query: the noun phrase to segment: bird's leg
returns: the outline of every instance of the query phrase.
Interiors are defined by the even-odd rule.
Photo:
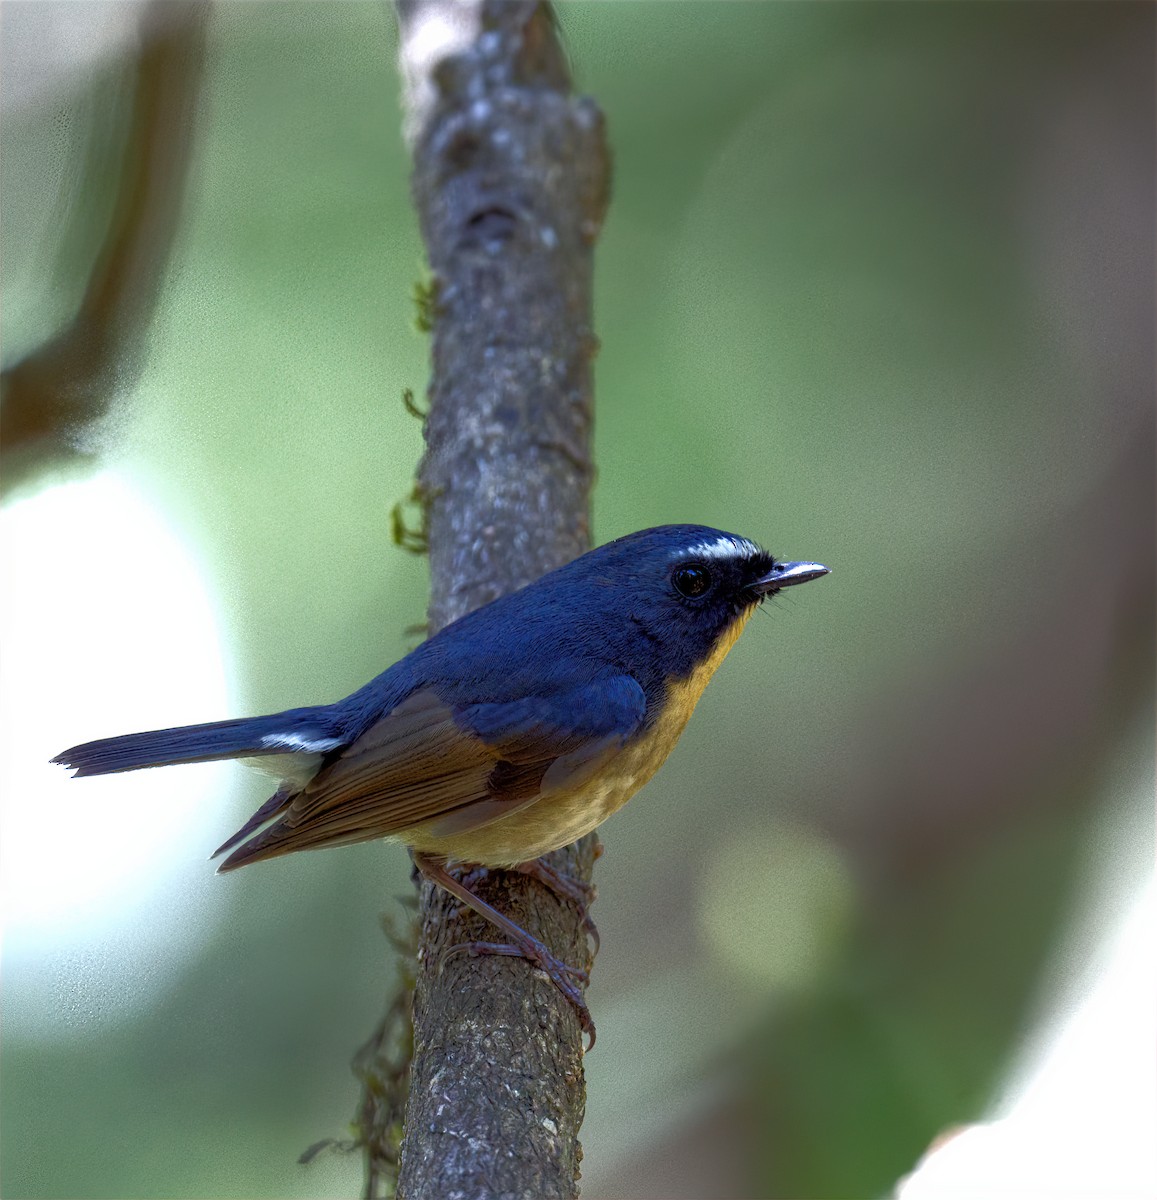
[[[575,1008],[583,1031],[589,1035],[588,1050],[594,1047],[595,1027],[579,985],[587,982],[589,977],[586,972],[570,966],[554,956],[544,944],[455,879],[440,863],[414,850],[412,854],[414,863],[422,874],[495,925],[511,939],[513,944],[472,942],[452,947],[444,953],[443,959],[456,952],[465,952],[474,955],[492,954],[523,957],[538,966]]]
[[[589,907],[597,898],[597,889],[594,884],[558,870],[552,866],[542,857],[515,865],[509,869],[537,880],[559,897],[572,901],[577,907],[587,933],[592,939],[596,956],[600,947],[600,937],[596,926],[589,912]]]
[[[577,907],[585,929],[593,943],[593,951],[596,956],[602,943],[598,930],[589,911],[589,907],[597,898],[597,889],[594,884],[558,870],[552,866],[543,858],[536,858],[504,869],[534,878],[561,899],[571,901]],[[490,869],[476,864],[459,877],[460,884],[470,891],[490,874]],[[595,850],[595,858],[601,855],[603,847],[600,841]]]

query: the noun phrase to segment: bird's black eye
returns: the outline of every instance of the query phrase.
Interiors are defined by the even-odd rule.
[[[695,564],[677,566],[672,573],[671,579],[673,587],[683,596],[689,598],[700,597],[710,589],[713,581],[711,573],[705,566]]]

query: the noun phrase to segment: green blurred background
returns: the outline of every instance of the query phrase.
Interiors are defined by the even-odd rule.
[[[708,692],[669,767],[605,828],[596,916],[603,941],[589,999],[601,1033],[589,1070],[583,1187],[589,1196],[885,1196],[943,1128],[983,1116],[1052,1014],[1076,1002],[1097,944],[1150,869],[1153,849],[1153,8],[1142,4],[562,4],[559,15],[579,85],[605,108],[615,159],[614,199],[597,258],[596,541],[665,521],[711,523],[833,567],[831,579],[767,606]],[[410,648],[425,614],[426,565],[391,544],[391,506],[410,492],[422,434],[399,397],[426,384],[427,342],[415,329],[412,289],[424,272],[400,127],[394,17],[381,3],[219,3],[209,18],[182,204],[155,306],[103,417],[8,462],[4,534],[4,1022],[0,1187],[6,1197],[352,1195],[360,1185],[357,1156],[295,1159],[318,1138],[345,1135],[358,1095],[348,1064],[392,988],[392,956],[377,923],[409,888],[406,855],[381,844],[299,856],[219,879],[203,860],[270,790],[261,777],[231,765],[70,784],[44,761],[73,742],[138,728],[336,700]],[[73,315],[109,222],[130,123],[136,8],[35,2],[3,5],[3,332],[6,369],[52,339]]]

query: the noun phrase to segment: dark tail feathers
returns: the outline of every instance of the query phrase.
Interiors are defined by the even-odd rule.
[[[143,768],[228,758],[302,752],[326,752],[340,746],[344,740],[326,706],[253,718],[239,719],[132,734],[98,740],[72,747],[54,758],[53,762],[73,769],[76,777],[113,773]]]

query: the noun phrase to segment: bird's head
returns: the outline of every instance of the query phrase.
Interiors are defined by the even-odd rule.
[[[756,606],[781,589],[821,577],[830,569],[813,562],[782,562],[750,540],[713,528],[695,525],[670,525],[639,531],[600,547],[572,563],[591,589],[606,589],[605,600],[627,619],[629,635],[638,638],[640,651],[649,642],[660,649],[673,675],[687,674],[715,653],[722,639],[729,647]]]

